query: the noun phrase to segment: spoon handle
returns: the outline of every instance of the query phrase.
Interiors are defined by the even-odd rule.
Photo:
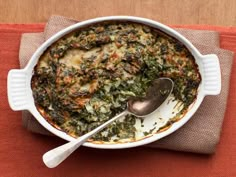
[[[47,167],[52,168],[56,167],[58,165],[63,161],[72,153],[81,145],[88,139],[98,132],[105,128],[107,126],[114,121],[119,118],[128,114],[129,112],[126,110],[121,113],[117,115],[103,124],[86,134],[73,141],[71,141],[65,144],[51,150],[47,152],[43,155],[43,161]]]

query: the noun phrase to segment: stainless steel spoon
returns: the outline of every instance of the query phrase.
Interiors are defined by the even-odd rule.
[[[53,168],[60,164],[63,161],[73,152],[88,139],[98,132],[105,128],[107,126],[111,123],[119,118],[124,116],[128,114],[132,114],[138,117],[145,117],[153,113],[167,98],[171,93],[173,89],[174,84],[172,80],[168,78],[161,78],[154,80],[152,84],[148,89],[145,97],[134,97],[129,99],[127,105],[127,109],[106,122],[88,133],[80,137],[74,141],[69,142],[63,145],[49,151],[43,155],[43,160],[46,166],[50,168]]]

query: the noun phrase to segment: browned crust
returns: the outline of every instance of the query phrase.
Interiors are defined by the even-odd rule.
[[[180,117],[176,118],[175,119],[171,124],[169,124],[161,128],[156,132],[152,134],[146,136],[137,140],[134,139],[120,142],[121,141],[113,142],[94,141],[93,142],[90,138],[87,142],[91,142],[95,144],[111,144],[124,143],[131,142],[140,141],[144,139],[148,138],[154,135],[165,131],[171,128],[173,122],[177,122],[185,116],[188,111],[188,109],[183,112],[183,113]],[[55,128],[61,131],[63,130],[57,125],[57,124],[52,121],[49,115],[45,112],[43,108],[42,108],[38,105],[36,105],[36,107],[41,115],[47,120],[47,122]],[[39,64],[39,63],[43,58],[42,56],[46,55],[51,48],[54,47],[61,38],[59,39],[47,48],[39,59],[37,64],[34,69],[35,70],[36,70]],[[165,36],[169,39],[174,39],[177,41],[178,41],[177,39],[169,35],[164,32],[159,30],[152,27],[149,28],[151,28],[155,31],[163,36]],[[194,58],[192,55],[190,58],[192,61],[193,67],[196,72],[202,81],[201,76],[198,70],[198,65],[194,62]],[[112,21],[108,22],[102,22],[91,24],[79,29],[79,31],[80,31],[96,24],[109,23],[114,23],[117,21]],[[62,38],[66,38],[72,35],[76,30],[75,30],[71,32],[62,37]],[[32,79],[31,83],[31,87],[34,88],[35,86],[35,81],[33,80],[37,77],[33,77],[34,79]],[[75,138],[76,138],[76,136],[72,134],[66,133],[69,135]],[[134,24],[139,24],[143,25],[142,23],[138,23],[132,22]],[[128,21],[121,21],[124,22],[130,22]],[[185,48],[187,47],[185,46],[184,46]]]

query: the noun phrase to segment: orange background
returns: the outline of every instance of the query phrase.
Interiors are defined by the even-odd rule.
[[[42,32],[45,24],[17,24],[7,25],[1,24],[0,27],[0,89],[1,93],[0,106],[0,116],[1,120],[0,125],[0,177],[22,177],[26,176],[31,177],[45,177],[49,176],[62,177],[78,176],[109,177],[118,176],[123,177],[127,176],[132,177],[144,176],[167,177],[197,177],[201,176],[208,177],[236,177],[236,143],[235,139],[236,135],[236,91],[236,63],[234,60],[231,82],[230,91],[226,113],[221,136],[221,140],[214,155],[204,155],[156,149],[141,147],[131,149],[117,150],[103,150],[81,147],[61,165],[54,169],[48,169],[42,162],[42,155],[47,151],[66,142],[58,138],[44,136],[28,132],[21,126],[21,112],[15,112],[10,109],[7,99],[7,74],[10,69],[15,68],[19,68],[18,54],[21,34],[25,32]],[[236,52],[236,28],[207,26],[177,26],[180,27],[198,29],[206,29],[215,30],[220,32],[220,42],[221,48],[232,50]]]

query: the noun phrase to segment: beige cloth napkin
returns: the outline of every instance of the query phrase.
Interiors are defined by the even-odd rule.
[[[214,153],[220,138],[220,134],[225,112],[229,87],[229,83],[233,58],[233,52],[225,50],[219,48],[219,33],[212,31],[190,30],[184,29],[175,29],[191,41],[199,50],[203,54],[208,54],[212,53],[217,54],[220,60],[222,75],[222,90],[220,95],[216,96],[207,96],[196,113],[182,128],[168,136],[146,146],[150,147],[161,148],[174,150],[209,154]],[[36,49],[47,39],[57,32],[66,27],[76,23],[78,21],[59,16],[52,16],[48,22],[43,33],[27,33],[22,35],[19,55],[20,63],[20,67],[23,68],[27,63]],[[46,135],[53,135],[39,124],[33,116],[26,111],[23,111],[22,118],[24,127],[30,131]]]

